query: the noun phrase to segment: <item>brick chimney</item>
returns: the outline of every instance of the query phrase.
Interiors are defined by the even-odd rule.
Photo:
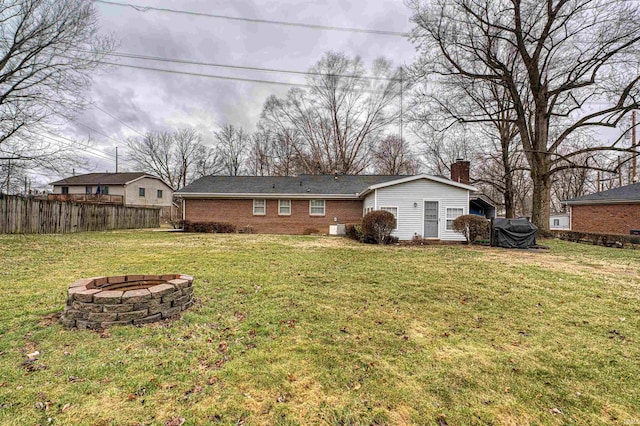
[[[458,158],[455,163],[451,164],[450,170],[451,172],[451,180],[461,183],[466,184],[470,184],[470,162],[462,159]]]

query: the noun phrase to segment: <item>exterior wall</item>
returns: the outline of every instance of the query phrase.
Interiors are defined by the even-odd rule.
[[[629,235],[631,229],[636,230],[640,229],[640,203],[634,204],[606,204],[584,205],[575,205],[571,206],[571,228],[573,231]]]
[[[398,207],[398,229],[392,234],[402,240],[410,240],[416,235],[423,235],[424,225],[424,201],[439,201],[439,240],[464,241],[464,236],[451,230],[446,230],[446,208],[463,208],[463,214],[468,214],[469,208],[469,190],[458,188],[448,185],[423,179],[419,180],[377,189],[375,199],[375,210],[384,207]]]
[[[311,231],[325,234],[329,234],[329,226],[338,223],[343,224],[356,223],[361,220],[363,212],[363,204],[361,200],[325,200],[325,216],[310,216],[309,211],[309,200],[291,200],[291,215],[278,215],[278,199],[266,199],[266,215],[253,215],[253,199],[185,199],[185,219],[192,222],[224,222],[231,223],[239,228],[250,226],[255,233],[292,234],[301,234]]]
[[[67,186],[69,189],[69,194],[75,195],[76,194],[85,194],[86,188],[89,185],[55,185],[53,189],[53,194],[62,194],[62,187]],[[109,195],[116,195],[120,196],[124,195],[124,187],[121,185],[104,185],[108,187]],[[97,189],[98,185],[92,185],[92,192],[94,195]]]
[[[124,193],[125,197],[125,205],[132,206],[160,207],[171,206],[172,204],[173,190],[159,179],[148,178],[146,177],[135,181],[126,186]],[[145,188],[145,197],[139,197],[139,188]],[[163,190],[163,196],[161,199],[157,198],[157,190]]]
[[[565,230],[570,229],[570,224],[569,215],[563,214],[552,215],[554,214],[550,215],[550,221],[549,223],[550,229],[555,230]],[[555,220],[559,221],[559,225],[554,225]]]

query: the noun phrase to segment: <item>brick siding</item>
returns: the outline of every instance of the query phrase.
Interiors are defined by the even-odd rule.
[[[600,204],[596,205],[576,205],[572,206],[571,221],[571,229],[574,231],[617,234],[629,235],[630,230],[635,229],[640,229],[640,204]]]
[[[338,223],[345,224],[356,223],[361,220],[363,212],[363,202],[359,200],[325,200],[325,216],[310,216],[309,211],[309,200],[291,200],[291,215],[286,216],[278,215],[278,199],[266,199],[266,215],[253,215],[253,199],[209,199],[203,200],[185,199],[185,219],[192,222],[224,222],[231,223],[240,229],[250,226],[255,233],[287,234],[303,234],[310,231],[328,234],[330,225]]]

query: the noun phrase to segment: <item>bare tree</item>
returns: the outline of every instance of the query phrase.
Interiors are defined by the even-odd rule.
[[[626,150],[619,146],[619,140],[607,145],[590,146],[570,151],[561,149],[578,133],[598,127],[615,127],[627,112],[637,107],[640,100],[637,45],[640,40],[640,4],[622,0],[504,0],[486,1],[464,0],[408,0],[414,12],[413,19],[416,25],[412,37],[421,54],[417,67],[422,68],[424,76],[458,77],[468,81],[479,81],[502,85],[509,96],[524,153],[529,164],[533,184],[532,201],[532,221],[542,229],[549,228],[552,175],[567,168],[593,167],[593,164],[582,165],[577,159],[583,154],[589,154],[602,150]]]
[[[129,153],[129,158],[137,167],[143,171],[149,172],[163,179],[176,190],[188,184],[197,177],[215,173],[220,170],[213,150],[202,143],[200,135],[194,130],[189,128],[184,128],[172,132],[148,133],[142,138],[135,138],[127,140],[127,145]]]
[[[99,64],[99,60],[114,47],[110,39],[98,35],[97,14],[94,3],[82,0],[5,0],[0,3],[0,144],[11,138],[33,138],[32,132],[44,124],[61,117],[68,118],[84,106],[84,93],[90,82],[90,74]]]
[[[394,104],[400,93],[399,70],[394,70],[388,60],[378,59],[368,74],[359,56],[352,59],[341,53],[327,53],[310,71],[308,82],[311,88],[307,90],[292,88],[284,100],[273,96],[267,100],[262,113],[262,124],[277,133],[279,142],[285,141],[293,148],[298,165],[305,173],[318,174],[361,174],[369,165],[371,149],[374,142],[379,139],[386,127],[396,119],[398,111]]]
[[[250,174],[257,176],[266,176],[271,175],[273,166],[272,153],[273,142],[271,141],[272,135],[267,129],[260,129],[251,135],[250,145],[247,163],[247,168]]]
[[[410,175],[418,173],[419,164],[407,141],[395,135],[390,135],[383,139],[373,148],[372,160],[374,173],[388,175]]]
[[[241,128],[237,128],[230,124],[226,124],[217,132],[214,135],[216,143],[216,147],[226,172],[230,176],[237,176],[243,174],[244,170],[243,167],[246,162],[246,153],[250,140],[250,134]]]

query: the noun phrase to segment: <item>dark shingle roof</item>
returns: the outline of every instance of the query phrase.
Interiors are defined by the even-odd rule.
[[[99,184],[108,185],[123,185],[131,181],[139,178],[145,176],[156,178],[156,177],[143,172],[128,172],[126,173],[92,173],[74,176],[50,183],[53,185],[95,185]]]
[[[300,194],[349,195],[355,196],[372,185],[400,179],[407,176],[371,175],[302,175],[298,176],[206,176],[179,190],[176,194],[275,194]]]
[[[618,202],[640,202],[640,183],[628,185],[579,197],[564,201],[567,204],[584,204],[595,203]]]

